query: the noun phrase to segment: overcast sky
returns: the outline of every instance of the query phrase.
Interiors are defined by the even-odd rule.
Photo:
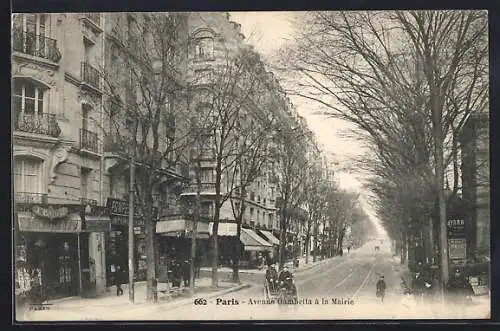
[[[335,170],[340,186],[347,189],[364,193],[358,175],[341,171],[342,167],[347,166],[351,157],[361,154],[363,150],[360,145],[350,140],[344,139],[338,136],[342,131],[350,127],[348,123],[339,120],[328,118],[315,114],[320,108],[310,102],[305,103],[303,99],[291,97],[292,101],[296,106],[299,113],[306,118],[309,126],[315,133],[324,151],[334,154],[335,158],[339,163]],[[295,13],[292,12],[231,12],[231,19],[241,24],[243,33],[246,37],[248,43],[254,45],[255,49],[267,59],[275,56],[275,52],[288,41],[293,40],[294,30],[291,20]],[[378,223],[372,209],[364,202],[366,212],[370,215],[372,219]]]

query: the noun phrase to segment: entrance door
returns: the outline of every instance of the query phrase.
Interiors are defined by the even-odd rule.
[[[107,286],[115,285],[115,279],[117,267],[118,265],[120,268],[120,270],[128,272],[128,234],[126,226],[117,225],[113,225],[111,230],[108,235],[106,246],[107,248],[106,252],[107,280]]]

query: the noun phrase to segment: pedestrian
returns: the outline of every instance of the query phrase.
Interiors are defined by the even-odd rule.
[[[460,269],[456,269],[454,274],[450,278],[447,284],[446,288],[446,292],[448,300],[453,304],[458,307],[462,314],[464,309],[468,299],[473,295],[473,291],[472,287],[465,276],[463,274]]]
[[[380,302],[383,302],[385,295],[386,287],[386,283],[382,274],[376,284],[376,298],[377,296],[380,300]]]
[[[119,264],[115,268],[115,275],[116,291],[116,295],[119,296],[123,295],[123,290],[121,286],[121,285],[123,281],[123,273]]]
[[[185,287],[189,287],[190,283],[190,274],[191,274],[190,270],[191,266],[190,265],[190,261],[187,259],[183,261],[182,266],[182,276],[184,284]]]
[[[416,272],[414,278],[413,277],[411,288],[412,286],[412,292],[414,295],[417,302],[421,304],[425,285],[425,281],[422,276],[421,272]]]
[[[174,259],[172,262],[172,287],[180,287],[182,274],[181,266],[177,259]]]

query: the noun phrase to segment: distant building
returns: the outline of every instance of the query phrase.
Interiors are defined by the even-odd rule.
[[[464,126],[460,136],[462,159],[462,194],[466,212],[466,230],[468,234],[468,238],[469,256],[490,256],[490,180],[489,127],[489,117],[487,112],[479,112],[471,115],[468,119]]]

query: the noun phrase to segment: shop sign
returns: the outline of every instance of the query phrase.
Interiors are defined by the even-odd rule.
[[[107,201],[106,206],[108,210],[110,215],[117,216],[124,216],[128,217],[129,213],[129,202],[123,200],[108,198]],[[134,211],[134,218],[143,218],[143,213],[138,206],[135,206]],[[153,206],[153,218],[155,218],[158,213],[158,208]]]
[[[465,221],[462,219],[452,219],[447,221],[447,228],[448,238],[465,238]]]
[[[69,213],[69,209],[66,207],[55,208],[51,206],[47,207],[37,206],[33,206],[32,211],[34,215],[38,217],[52,220],[66,217]]]
[[[449,256],[450,262],[455,262],[464,261],[466,258],[466,239],[450,239],[448,240],[448,244]]]

